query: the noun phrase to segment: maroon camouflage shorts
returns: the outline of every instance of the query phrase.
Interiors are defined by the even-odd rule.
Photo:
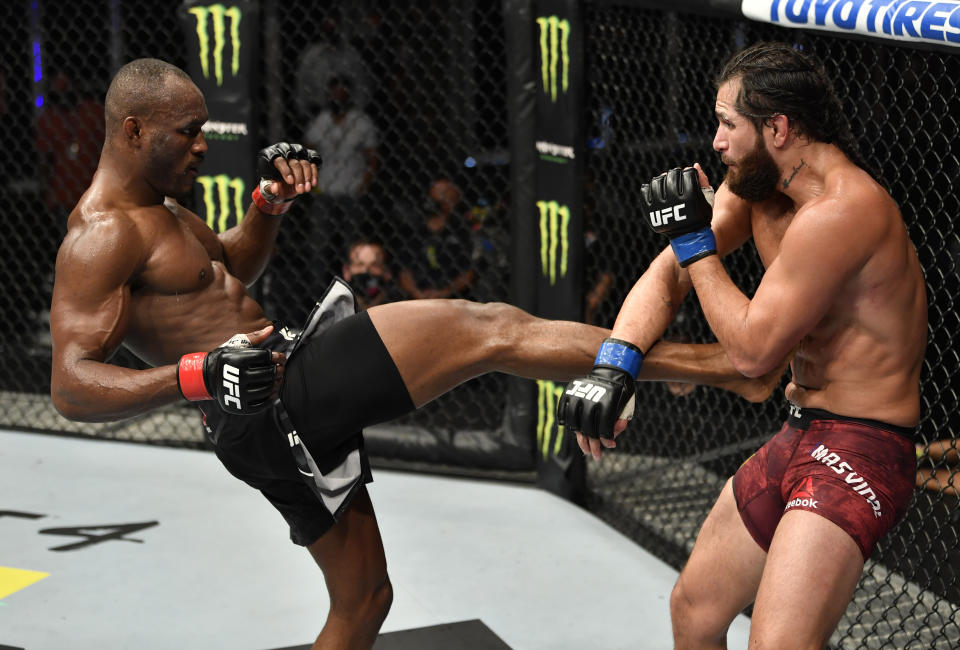
[[[822,410],[791,407],[789,418],[780,431],[743,464],[734,476],[733,491],[742,520],[757,543],[766,551],[781,518],[786,511],[798,509],[813,512],[833,522],[850,535],[859,547],[865,559],[869,558],[878,540],[900,520],[910,502],[915,484],[916,458],[911,429],[870,420],[845,418]]]

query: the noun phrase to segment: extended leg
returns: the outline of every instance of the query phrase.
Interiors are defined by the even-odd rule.
[[[416,300],[382,305],[368,311],[372,321],[401,374],[414,402],[418,407],[470,379],[486,372],[497,371],[530,378],[565,380],[589,370],[601,342],[609,331],[581,323],[539,319],[515,307],[501,303],[477,303],[461,300]]]
[[[564,381],[589,372],[602,340],[610,334],[609,330],[577,322],[539,319],[518,308],[502,303],[483,304],[460,300],[415,300],[382,305],[367,311],[399,371],[416,406],[420,406],[465,381],[486,372],[497,371],[529,378]],[[734,369],[719,344],[685,344],[660,342],[649,351],[638,379],[685,381],[724,388],[753,401],[763,401],[776,385],[787,361],[777,370],[755,380],[747,380]]]

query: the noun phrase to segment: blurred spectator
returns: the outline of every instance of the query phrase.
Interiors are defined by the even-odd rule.
[[[352,93],[352,80],[348,77],[330,77],[327,89],[328,104],[309,123],[304,136],[304,142],[319,152],[323,160],[318,179],[318,191],[325,196],[335,198],[358,198],[366,194],[379,168],[378,144],[379,134],[373,122],[365,112],[354,104]]]
[[[28,316],[37,324],[29,330],[36,331],[34,343],[38,349],[49,350],[49,304],[52,296],[54,268],[57,248],[66,232],[67,218],[90,183],[98,164],[105,135],[104,105],[86,88],[76,83],[63,72],[51,75],[43,110],[38,119],[36,130],[36,148],[39,154],[38,176],[46,210],[46,219],[33,219],[30,225],[30,246],[34,248],[36,270],[32,275],[38,279],[38,303]]]
[[[584,228],[584,269],[585,287],[584,322],[595,325],[602,325],[599,321],[599,310],[609,295],[614,283],[614,277],[609,269],[606,256],[601,252],[600,240],[594,225],[588,222]]]
[[[362,237],[352,241],[347,251],[347,259],[342,268],[343,277],[357,294],[359,303],[363,310],[383,303],[396,301],[401,297],[394,283],[387,254],[383,244],[378,238]]]
[[[345,77],[332,77],[329,82],[327,106],[309,124],[304,136],[304,143],[319,152],[323,160],[318,177],[318,183],[309,219],[316,234],[308,236],[311,241],[325,241],[337,254],[366,224],[367,213],[371,210],[365,197],[380,165],[378,149],[378,132],[371,118],[362,110],[353,104],[351,93],[351,81]],[[328,272],[337,273],[337,263]]]
[[[357,106],[365,107],[370,99],[370,85],[365,64],[360,52],[349,43],[343,34],[339,10],[335,8],[329,8],[322,21],[318,41],[308,46],[300,60],[297,70],[296,104],[300,114],[308,119],[323,108],[322,103],[332,78],[337,77],[351,79],[353,86],[352,97]]]
[[[431,184],[421,220],[414,227],[401,254],[400,288],[411,298],[434,298],[465,297],[476,280],[476,272],[472,264],[472,250],[469,231],[466,226],[463,216],[455,212],[461,201],[461,193],[455,184],[447,178],[438,178]]]
[[[89,184],[97,167],[104,138],[104,111],[103,104],[81,88],[75,87],[68,75],[60,73],[53,76],[46,99],[46,104],[37,122],[37,149],[43,157],[40,173],[45,191],[45,204],[57,223],[63,221],[61,230],[65,232],[65,220]]]
[[[472,265],[477,274],[476,281],[471,288],[472,299],[482,302],[505,300],[507,296],[507,287],[510,268],[510,239],[508,229],[505,225],[507,216],[506,205],[502,200],[492,204],[484,197],[479,197],[464,215],[466,224],[470,234]]]

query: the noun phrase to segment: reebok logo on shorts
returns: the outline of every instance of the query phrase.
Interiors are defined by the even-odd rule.
[[[836,453],[832,452],[821,443],[811,452],[811,456],[837,473],[844,476],[845,483],[854,491],[864,497],[873,510],[873,514],[877,518],[882,517],[881,505],[875,493],[864,477],[855,471],[850,464],[845,461]]]
[[[805,507],[814,509],[818,509],[818,502],[814,499],[813,490],[813,478],[807,477],[802,486],[795,494],[795,498],[786,503],[784,510],[797,507]]]

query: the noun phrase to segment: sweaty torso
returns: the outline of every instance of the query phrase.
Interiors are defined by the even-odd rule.
[[[182,354],[212,349],[222,344],[234,334],[254,331],[269,323],[260,307],[248,294],[245,286],[229,273],[222,258],[222,249],[216,236],[196,215],[169,200],[166,205],[140,208],[127,213],[136,223],[146,248],[145,262],[131,279],[128,319],[124,344],[150,365],[174,363]]]
[[[925,348],[927,324],[927,306],[924,280],[920,264],[895,202],[883,191],[869,191],[870,229],[876,228],[872,248],[862,266],[846,279],[823,317],[802,340],[791,365],[792,379],[786,390],[786,398],[802,407],[823,409],[842,415],[879,420],[902,426],[916,426],[920,416],[919,377]],[[752,206],[751,222],[754,241],[765,267],[769,267],[779,253],[784,234],[799,219],[810,218],[818,207],[815,200],[797,211],[785,197],[778,195],[776,199]],[[840,183],[828,182],[826,195],[840,191]]]

